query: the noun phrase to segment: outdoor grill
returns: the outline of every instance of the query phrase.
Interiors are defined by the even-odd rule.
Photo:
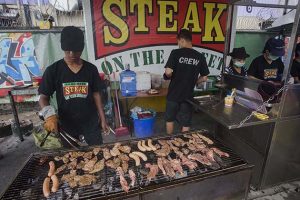
[[[147,162],[141,161],[141,165],[136,168],[134,160],[130,159],[128,164],[130,169],[134,171],[136,175],[136,184],[134,188],[130,188],[129,193],[125,193],[121,187],[118,175],[116,175],[116,171],[106,166],[103,170],[97,173],[97,182],[89,186],[70,188],[67,183],[61,183],[58,192],[52,194],[48,199],[127,199],[125,198],[139,199],[143,195],[164,188],[164,189],[178,187],[189,183],[198,182],[212,177],[216,177],[235,172],[245,170],[251,171],[251,167],[242,159],[230,149],[222,145],[219,141],[214,140],[214,146],[230,155],[230,157],[222,158],[223,162],[218,168],[214,167],[208,167],[198,163],[198,167],[194,170],[189,170],[187,166],[182,166],[184,170],[185,176],[180,176],[177,174],[175,178],[170,178],[163,175],[161,171],[156,175],[156,179],[148,182],[144,170],[145,163],[156,164],[156,155],[152,152],[144,152],[148,158]],[[5,200],[20,199],[46,199],[43,195],[42,189],[43,181],[47,175],[49,168],[48,162],[58,155],[63,155],[69,151],[57,151],[55,152],[45,152],[32,154],[7,189],[2,195],[1,199]],[[136,145],[139,140],[134,140],[130,141],[125,141],[123,144],[131,145],[132,151],[138,150]],[[181,133],[170,137],[163,137],[151,138],[155,144],[157,139],[172,139],[172,137],[179,137],[185,139]],[[174,159],[177,155],[174,153],[170,153],[169,156]],[[124,178],[130,183],[130,179],[127,173]],[[104,145],[103,146],[113,146],[113,143]],[[249,175],[245,180],[249,181],[250,178],[250,172]],[[249,182],[245,183],[248,188]],[[92,149],[85,149],[86,151],[91,150]],[[45,161],[41,163],[41,159]],[[204,134],[203,135],[208,136],[208,134]]]

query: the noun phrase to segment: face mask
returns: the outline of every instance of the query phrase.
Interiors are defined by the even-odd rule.
[[[235,66],[240,68],[244,66],[245,64],[245,62],[234,61],[233,63]]]
[[[279,57],[280,56],[276,56],[269,54],[269,56],[268,56],[270,60],[274,61],[278,59]]]

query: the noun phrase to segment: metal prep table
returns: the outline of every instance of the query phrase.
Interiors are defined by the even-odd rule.
[[[261,189],[284,182],[300,179],[300,150],[298,146],[300,142],[300,138],[297,130],[300,130],[300,85],[288,85],[285,91],[280,104],[267,114],[270,116],[269,120],[262,121],[253,117],[240,128],[238,128],[240,122],[247,116],[251,114],[251,110],[235,103],[232,108],[226,108],[223,101],[210,105],[202,105],[194,101],[189,101],[195,108],[208,116],[214,121],[214,129],[212,132],[214,137],[219,139],[231,148],[250,163],[254,165],[254,168],[251,180],[251,184],[257,189]],[[245,81],[246,86],[253,89],[258,86],[256,82],[250,83],[242,78],[238,81],[234,79],[238,78],[232,75],[233,78],[227,77],[227,85],[234,87],[241,85],[240,81]],[[281,108],[281,115],[278,114]]]

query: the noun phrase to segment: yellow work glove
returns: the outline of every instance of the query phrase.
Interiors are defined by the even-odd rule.
[[[58,119],[57,115],[53,115],[49,117],[45,120],[44,127],[47,132],[58,133]]]

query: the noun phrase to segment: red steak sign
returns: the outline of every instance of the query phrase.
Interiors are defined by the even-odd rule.
[[[226,0],[208,1],[199,0],[195,1],[178,1],[132,0],[91,0],[91,10],[94,29],[95,57],[97,59],[107,55],[133,48],[157,45],[163,45],[176,44],[176,34],[180,29],[185,28],[189,29],[194,33],[193,40],[194,45],[204,47],[218,51],[223,51],[224,47],[226,20],[226,11],[227,7]]]

